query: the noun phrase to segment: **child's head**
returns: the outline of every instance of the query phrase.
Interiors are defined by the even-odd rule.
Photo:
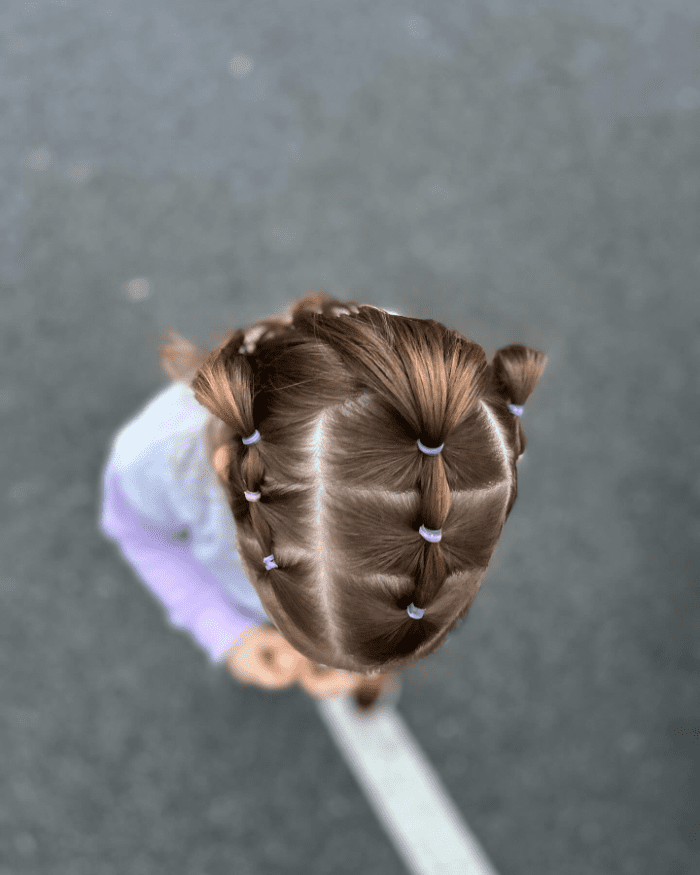
[[[376,307],[342,302],[321,291],[305,296],[283,314],[234,331],[210,354],[176,337],[176,343],[160,347],[161,361],[169,375],[189,382],[198,401],[213,414],[207,433],[207,453],[227,494],[236,526],[238,555],[268,615],[288,642],[314,662],[364,673],[394,670],[435,652],[469,612],[517,495],[517,463],[527,443],[519,418],[507,406],[524,404],[543,374],[547,360],[543,353],[518,344],[499,349],[490,364],[482,347],[436,321],[392,315]],[[422,619],[413,619],[406,610],[412,604],[425,610]],[[441,540],[427,540],[420,529],[441,531]],[[440,454],[428,455],[419,448],[418,441],[428,448],[444,445]],[[261,492],[260,501],[249,501],[244,492]],[[272,555],[277,566],[267,569],[263,559]],[[260,441],[242,443],[258,430]]]

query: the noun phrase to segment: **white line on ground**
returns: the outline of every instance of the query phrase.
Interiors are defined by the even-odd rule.
[[[388,705],[378,705],[365,716],[358,710],[351,696],[318,700],[314,702],[345,760],[355,775],[369,802],[412,875],[498,875],[475,836],[464,822],[459,812],[398,713]]]

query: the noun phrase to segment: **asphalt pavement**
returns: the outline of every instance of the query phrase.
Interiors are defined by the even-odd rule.
[[[519,469],[519,496],[469,619],[441,651],[406,675],[396,709],[500,875],[691,875],[700,869],[700,602],[697,591],[700,516],[698,366],[700,243],[700,6],[690,0],[499,2],[213,2],[10,2],[0,12],[0,460],[4,496],[0,543],[0,875],[403,875],[405,865],[311,700],[296,688],[275,694],[239,686],[185,635],[167,626],[161,610],[98,528],[101,473],[113,435],[167,380],[156,359],[157,332],[170,327],[205,345],[315,289],[453,326],[492,352],[514,342],[546,351],[550,365],[522,415],[529,446]]]

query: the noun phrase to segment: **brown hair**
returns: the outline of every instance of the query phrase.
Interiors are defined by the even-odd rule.
[[[236,544],[241,561],[275,626],[296,649],[318,663],[366,674],[396,669],[435,652],[470,610],[517,495],[517,461],[527,447],[520,420],[507,406],[525,403],[542,376],[548,357],[519,343],[497,350],[490,365],[482,347],[434,320],[392,315],[380,308],[341,301],[318,289],[300,299],[285,311],[233,331],[210,353],[172,331],[158,352],[165,372],[191,386],[197,400],[213,414],[205,430],[208,461],[219,447],[228,446],[230,462],[222,482],[236,525]],[[433,544],[419,534],[419,526],[442,530],[442,540]],[[426,612],[421,620],[411,619],[405,608],[412,602]],[[417,439],[430,448],[445,443],[441,453],[429,456],[418,449]],[[262,560],[271,553],[279,567],[267,571]],[[257,429],[262,439],[247,446],[241,442]],[[248,502],[243,493],[261,491],[260,502]]]

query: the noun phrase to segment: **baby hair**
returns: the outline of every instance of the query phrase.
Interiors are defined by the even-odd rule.
[[[437,321],[394,315],[374,306],[341,301],[319,289],[299,299],[285,311],[231,332],[213,351],[201,349],[174,332],[158,350],[163,368],[170,377],[188,382],[196,398],[212,415],[206,430],[207,459],[226,446],[228,463],[220,480],[235,520],[238,556],[270,619],[292,646],[317,663],[365,674],[395,670],[435,652],[470,611],[517,495],[517,463],[527,444],[518,413],[543,375],[548,357],[520,343],[498,349],[490,364],[483,347]],[[439,453],[422,452],[418,442],[428,449],[443,446]],[[259,500],[249,500],[245,493],[260,493]]]

